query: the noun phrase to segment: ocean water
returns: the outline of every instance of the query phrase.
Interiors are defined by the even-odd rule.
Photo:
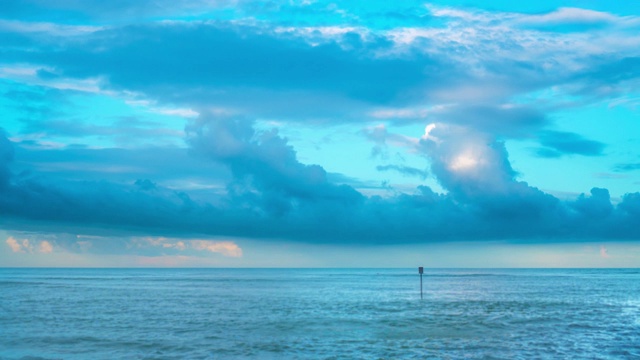
[[[418,269],[0,269],[0,359],[640,359],[640,270],[580,270],[424,269],[424,299],[420,299]]]

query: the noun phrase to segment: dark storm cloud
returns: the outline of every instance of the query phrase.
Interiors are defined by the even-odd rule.
[[[256,132],[251,121],[243,118],[211,116],[205,115],[192,123],[187,129],[188,141],[196,152],[211,159],[227,165],[234,175],[234,180],[229,186],[229,192],[243,200],[257,201],[264,204],[263,208],[275,214],[282,214],[289,211],[299,201],[319,202],[327,201],[346,204],[362,201],[362,196],[351,187],[344,185],[334,185],[328,181],[326,171],[319,165],[306,165],[299,162],[293,149],[276,131]]]
[[[599,218],[606,217],[612,213],[614,209],[613,205],[611,204],[609,192],[607,189],[597,188],[592,188],[590,197],[585,196],[585,194],[581,194],[575,202],[570,203],[571,207],[588,217]]]
[[[432,170],[450,191],[447,195],[434,193],[429,187],[420,186],[413,195],[403,194],[391,198],[365,197],[349,186],[332,184],[321,166],[301,164],[286,140],[273,132],[258,132],[245,119],[204,117],[190,126],[189,133],[195,152],[228,167],[234,176],[227,195],[213,203],[194,198],[187,193],[171,190],[153,183],[153,179],[142,179],[130,185],[101,181],[60,181],[38,174],[3,174],[6,186],[1,189],[0,210],[3,228],[10,230],[78,232],[99,235],[149,235],[183,237],[197,235],[287,239],[305,242],[377,244],[451,240],[514,239],[537,241],[552,241],[601,236],[623,239],[638,239],[640,232],[634,224],[640,221],[638,194],[627,194],[617,206],[612,205],[605,189],[593,189],[591,196],[584,195],[572,202],[564,202],[514,179],[513,172],[503,158],[506,154],[499,144],[491,144],[479,149],[493,168],[503,172],[496,177],[481,169],[474,176],[479,185],[473,186],[453,169],[442,164],[433,166]],[[2,168],[7,169],[11,161],[11,144],[2,136]],[[448,161],[446,148],[440,161]],[[444,140],[448,134],[435,132]],[[436,151],[425,143],[426,151]]]

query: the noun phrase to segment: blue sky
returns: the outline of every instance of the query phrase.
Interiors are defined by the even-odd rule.
[[[469,1],[400,2],[354,1],[345,4],[315,1],[74,1],[4,1],[0,19],[0,191],[0,266],[283,266],[584,267],[640,267],[640,147],[640,3],[602,1],[545,2]]]

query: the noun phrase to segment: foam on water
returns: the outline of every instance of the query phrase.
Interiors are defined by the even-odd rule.
[[[613,359],[640,358],[640,273],[636,270],[424,270],[424,300],[420,300],[417,269],[33,269],[0,269],[0,359],[105,359],[128,358],[163,359],[201,358],[222,359],[342,359],[351,358],[414,359],[433,358],[501,359],[558,358]]]

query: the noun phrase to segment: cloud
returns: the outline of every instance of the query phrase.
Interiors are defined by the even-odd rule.
[[[601,156],[606,146],[605,144],[597,141],[586,139],[577,134],[568,132],[552,131],[543,131],[538,134],[541,143],[544,147],[537,150],[537,155],[541,157],[555,158],[567,155]]]
[[[319,23],[299,25],[308,20],[256,16],[284,9],[284,5],[251,8],[242,2],[228,20],[137,21],[136,16],[159,16],[177,9],[180,15],[218,6],[198,3],[195,8],[183,1],[124,4],[79,3],[75,1],[50,2],[7,2],[7,14],[17,14],[35,22],[35,31],[27,31],[26,23],[4,22],[1,77],[51,89],[52,99],[14,90],[5,96],[27,114],[13,143],[0,133],[0,225],[9,230],[38,232],[75,232],[110,239],[106,241],[70,239],[45,240],[51,249],[62,247],[79,251],[116,252],[130,247],[144,254],[199,252],[237,253],[233,246],[216,243],[189,243],[190,239],[251,237],[300,241],[379,244],[470,239],[513,239],[545,241],[603,237],[638,240],[639,194],[628,194],[615,206],[606,190],[597,188],[570,201],[562,201],[522,181],[511,164],[504,140],[540,134],[541,156],[602,155],[606,145],[569,132],[547,131],[557,109],[609,100],[637,88],[640,43],[630,21],[606,34],[591,27],[568,33],[522,27],[522,21],[544,23],[591,22],[609,22],[617,16],[566,8],[538,16],[419,6],[410,25],[369,27],[344,9],[326,8]],[[384,198],[363,195],[320,165],[303,163],[288,139],[275,129],[258,129],[256,119],[263,121],[356,124],[374,145],[372,155],[384,157],[391,145],[420,154],[446,193],[437,193],[427,186],[417,186],[413,191]],[[103,125],[50,113],[57,97],[77,90],[137,101],[151,111],[175,110],[191,117],[184,132],[163,133],[158,127],[129,118]],[[119,149],[78,148],[55,142],[56,150],[43,146],[52,137],[115,137],[126,132]],[[383,119],[397,125],[434,122],[422,138],[394,134],[383,124],[368,126]],[[171,146],[139,147],[138,139],[162,137],[175,139],[184,135],[189,151]],[[69,26],[47,27],[57,19],[101,20],[88,30]],[[383,165],[379,169],[422,175],[421,170],[399,165]],[[154,241],[129,240],[150,235]],[[41,29],[54,29],[51,38]],[[32,15],[25,7],[36,4]],[[61,42],[59,36],[73,33]]]
[[[505,148],[503,144],[494,139],[491,135],[460,126],[441,124],[435,124],[435,126],[429,126],[420,143],[421,149],[431,160],[431,170],[437,177],[440,183],[455,194],[490,193],[500,193],[506,191],[508,186],[512,183],[515,173],[508,162]]]
[[[582,195],[574,201],[561,201],[516,179],[517,173],[512,169],[504,145],[489,135],[472,129],[439,124],[429,128],[429,136],[413,143],[431,162],[431,172],[448,192],[442,195],[425,186],[419,186],[413,194],[401,194],[387,198],[366,197],[349,186],[332,184],[322,166],[302,164],[288,141],[273,130],[257,131],[250,120],[243,118],[206,115],[193,121],[187,132],[194,154],[229,167],[232,177],[225,193],[207,201],[156,184],[153,188],[138,185],[107,182],[52,181],[42,174],[11,175],[7,187],[0,194],[0,210],[2,225],[6,230],[28,232],[35,234],[72,231],[108,239],[103,241],[75,237],[55,239],[55,245],[65,249],[109,253],[132,249],[143,255],[191,251],[212,251],[233,256],[240,253],[228,244],[188,242],[206,236],[243,238],[284,239],[301,242],[378,244],[459,240],[508,239],[565,241],[569,238],[601,238],[640,239],[637,223],[640,219],[640,193],[626,194],[617,206],[612,205],[606,189],[593,189],[590,197]]]
[[[239,201],[246,201],[247,205],[259,208],[270,213],[281,215],[289,211],[298,204],[327,201],[345,204],[358,203],[363,197],[350,186],[333,184],[328,181],[326,171],[318,165],[306,165],[299,162],[294,151],[285,138],[280,137],[275,129],[263,132],[258,132],[254,130],[252,121],[244,118],[209,115],[200,118],[187,127],[188,141],[195,151],[202,156],[227,165],[234,176],[234,180],[228,187],[228,191]]]
[[[594,188],[590,190],[592,196],[588,197],[582,194],[572,203],[572,207],[589,217],[597,218],[601,218],[609,216],[613,212],[614,208],[610,200],[610,195],[608,189]]]
[[[147,256],[151,255],[162,256],[169,254],[184,253],[193,255],[204,251],[214,253],[218,253],[226,257],[242,257],[243,253],[242,249],[234,241],[201,240],[203,239],[189,239],[158,237],[134,237],[129,241],[125,241],[128,250],[133,249],[140,251]]]
[[[400,165],[380,165],[376,167],[376,170],[381,171],[389,171],[391,170],[396,171],[404,175],[409,176],[417,177],[425,180],[428,176],[428,172],[423,170],[412,167]]]
[[[114,236],[76,235],[62,232],[48,233],[17,231],[7,238],[6,243],[13,252],[49,254],[55,250],[62,253],[103,254],[118,255],[138,255],[148,257],[179,256],[198,257],[205,257],[210,253],[221,255],[225,257],[238,258],[243,256],[243,250],[237,243],[231,240],[218,240],[191,238],[187,237],[179,238],[142,236]]]
[[[500,104],[512,96],[571,81],[572,77],[587,76],[570,67],[577,62],[594,61],[591,56],[604,50],[587,46],[583,39],[568,37],[560,39],[545,33],[525,32],[488,18],[479,31],[464,31],[478,26],[477,22],[449,23],[443,28],[401,28],[390,31],[375,31],[356,48],[344,46],[350,37],[363,37],[356,30],[340,36],[319,34],[324,40],[319,44],[303,32],[293,34],[277,32],[278,26],[266,23],[260,26],[232,25],[221,22],[167,22],[160,24],[111,27],[85,35],[85,40],[56,47],[40,46],[34,51],[13,53],[20,62],[55,68],[59,76],[76,79],[105,78],[103,87],[143,93],[156,99],[185,103],[191,108],[222,105],[262,114],[312,115],[330,118],[329,114],[344,116],[350,109],[365,110],[367,104],[384,105],[423,105],[426,93],[431,98],[481,102],[455,111],[451,117],[460,121],[475,113],[488,121],[492,120],[491,112],[527,125],[543,122],[544,118],[537,109],[523,107],[501,108]],[[313,106],[321,99],[331,102],[333,107]],[[99,53],[86,46],[88,42],[101,49]],[[544,66],[537,63],[540,58],[550,59]],[[402,32],[413,36],[400,41]],[[568,54],[566,48],[579,49]],[[292,105],[291,95],[299,100]]]
[[[226,242],[221,242],[202,240],[192,240],[191,245],[194,249],[199,250],[204,250],[215,253],[219,253],[225,256],[232,257],[242,257],[242,249],[232,242],[224,241]]]
[[[622,164],[618,164],[614,167],[614,171],[619,172],[626,172],[631,171],[640,170],[640,163],[624,163]]]
[[[622,210],[629,215],[633,217],[637,217],[640,216],[640,193],[636,192],[637,193],[629,193],[624,195],[622,199],[623,201],[617,207]]]
[[[10,237],[7,238],[6,243],[11,249],[14,253],[21,252],[23,252],[22,247],[22,245],[14,238],[10,236]]]
[[[410,47],[434,54],[443,54],[449,57],[451,62],[466,64],[467,70],[461,70],[456,78],[457,82],[444,82],[431,93],[446,102],[477,102],[480,98],[484,104],[497,104],[515,96],[530,94],[529,100],[539,99],[545,101],[537,104],[543,109],[553,109],[552,103],[560,104],[567,100],[560,95],[576,96],[576,100],[590,102],[607,99],[634,92],[637,72],[633,72],[638,54],[638,39],[634,39],[629,35],[636,32],[640,23],[637,17],[623,17],[581,9],[561,9],[545,19],[583,19],[582,24],[559,23],[553,27],[535,28],[521,27],[521,21],[537,17],[525,14],[432,7],[431,11],[434,16],[445,20],[445,26],[428,28],[398,28],[390,32],[396,41]],[[586,24],[586,19],[596,19],[606,19],[617,25],[607,31],[599,31],[600,23]],[[549,95],[540,97],[539,91],[544,89]]]
[[[0,20],[0,32],[11,32],[25,34],[34,34],[42,36],[67,37],[81,35],[101,30],[101,27],[95,26],[84,26],[59,24],[48,22],[30,22],[11,20]]]
[[[6,241],[6,244],[11,248],[12,252],[17,253],[24,253],[26,252],[31,253],[35,252],[44,253],[50,253],[53,251],[53,247],[51,243],[45,240],[39,242],[37,246],[34,246],[32,241],[26,238],[25,238],[20,241],[13,236],[9,236]]]
[[[225,166],[190,155],[188,149],[166,146],[155,146],[125,149],[119,148],[93,148],[69,146],[56,149],[49,149],[40,145],[24,141],[15,145],[11,150],[20,160],[19,164],[13,164],[17,171],[30,171],[47,175],[50,180],[59,179],[121,183],[125,179],[132,179],[128,184],[134,184],[144,190],[153,190],[153,184],[184,190],[208,189],[213,193],[220,189],[224,189],[225,184],[231,179],[231,174]]]
[[[601,245],[600,248],[600,256],[603,258],[607,259],[611,257],[608,253],[608,252],[607,248],[603,245]]]
[[[38,251],[42,253],[51,253],[53,250],[53,246],[47,241],[41,241],[38,247]]]
[[[455,105],[443,106],[433,110],[430,114],[429,119],[434,122],[445,122],[466,127],[472,127],[478,130],[493,134],[497,136],[512,137],[516,138],[521,137],[527,137],[530,131],[537,129],[548,123],[545,114],[539,110],[532,107],[523,105],[505,104],[494,105],[484,104],[461,104]]]
[[[11,174],[9,167],[9,163],[13,160],[14,153],[14,149],[6,134],[2,128],[0,128],[0,191],[8,187]]]
[[[86,40],[95,44],[91,47],[102,49],[98,54],[82,42],[54,50],[43,47],[35,53],[15,53],[25,61],[47,65],[56,69],[65,78],[105,78],[109,88],[141,92],[157,99],[191,104],[203,107],[218,104],[234,107],[248,107],[263,111],[276,105],[284,108],[279,113],[293,106],[287,97],[297,94],[339,102],[341,98],[353,105],[359,102],[389,102],[423,82],[423,67],[433,61],[427,58],[417,60],[394,57],[361,56],[360,51],[348,51],[333,41],[313,46],[302,39],[275,34],[258,27],[221,25],[216,23],[196,22],[189,24],[174,22],[161,24],[130,26],[106,29],[86,36]],[[253,102],[241,101],[240,95],[253,97]],[[371,44],[376,47],[384,46],[381,42]],[[267,102],[261,100],[260,96],[268,96]],[[305,100],[305,106],[313,104]],[[175,92],[179,87],[185,91]]]
[[[609,13],[585,9],[564,7],[545,14],[523,16],[518,22],[525,24],[552,25],[567,24],[602,24],[615,23],[619,18]]]
[[[320,4],[300,5],[283,3],[259,6],[252,2],[197,2],[193,4],[142,1],[149,6],[125,4],[115,7],[97,3],[90,6],[69,2],[54,5],[41,2],[30,3],[31,12],[56,16],[53,10],[90,19],[100,14],[120,20],[63,43],[30,38],[28,46],[6,48],[6,62],[30,67],[32,74],[54,74],[58,82],[95,80],[92,86],[106,92],[135,94],[150,101],[158,101],[172,109],[190,109],[182,114],[192,116],[213,107],[221,107],[252,118],[278,118],[285,121],[361,122],[366,119],[394,116],[396,122],[415,122],[427,116],[429,121],[475,126],[505,137],[523,137],[549,124],[548,113],[567,103],[565,95],[575,96],[578,103],[611,99],[637,87],[634,69],[640,43],[632,34],[637,19],[584,9],[565,8],[539,15],[405,5],[405,13],[422,20],[393,27],[379,25],[375,18],[398,7],[378,5],[358,16],[346,16],[344,12]],[[521,26],[526,23],[609,22],[624,23],[624,30],[617,27],[606,33],[587,28],[578,33],[557,33]],[[166,20],[174,14],[201,14],[224,10],[234,21],[181,20],[136,22],[133,14],[158,16]],[[24,5],[13,4],[14,9],[27,18]],[[293,21],[288,16],[302,12],[308,16]],[[313,16],[312,10],[322,10],[323,16]]]
[[[476,228],[478,233],[486,231],[500,237],[509,232],[512,236],[526,236],[527,231],[541,234],[549,231],[554,232],[558,231],[559,222],[565,211],[558,199],[516,179],[517,172],[511,167],[505,145],[491,135],[468,128],[439,124],[427,128],[428,132],[421,139],[420,150],[431,159],[431,171],[443,187],[449,191],[449,195],[458,205],[458,209],[467,212],[467,226]],[[530,227],[535,222],[536,230]]]
[[[388,151],[387,146],[390,145],[400,147],[414,148],[417,143],[416,139],[401,135],[392,133],[389,132],[384,124],[378,124],[378,125],[367,127],[361,130],[361,132],[367,139],[375,144],[371,151],[371,156],[374,157],[388,158]]]
[[[147,141],[152,141],[156,144],[171,143],[181,139],[184,135],[181,131],[169,128],[168,126],[157,123],[141,121],[131,117],[127,117],[118,119],[105,125],[87,124],[82,119],[67,120],[63,120],[52,118],[42,119],[26,119],[22,121],[25,125],[25,130],[31,133],[38,133],[39,137],[44,138],[60,137],[78,139],[85,139],[88,137],[95,136],[105,139],[109,139],[113,142],[123,147],[128,146],[139,146]]]
[[[617,105],[620,97],[624,97],[636,93],[635,89],[637,88],[640,76],[640,54],[627,54],[616,57],[609,56],[603,58],[599,58],[583,70],[572,75],[571,83],[566,87],[572,94],[577,95],[587,96],[600,99],[616,99],[612,102]]]

